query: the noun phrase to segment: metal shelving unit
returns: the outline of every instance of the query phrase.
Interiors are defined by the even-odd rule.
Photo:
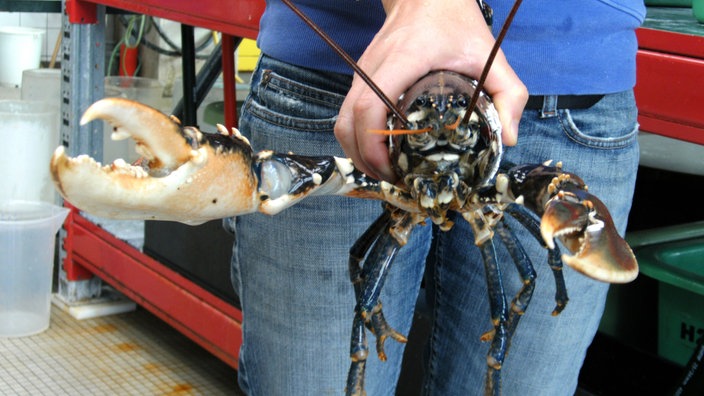
[[[79,301],[96,297],[100,294],[101,279],[177,329],[231,366],[236,368],[241,336],[241,312],[183,276],[115,237],[85,218],[74,207],[61,234],[60,294],[65,301]],[[225,124],[229,127],[236,126],[236,99],[234,73],[234,51],[241,38],[255,38],[258,30],[258,20],[264,8],[264,0],[242,0],[234,2],[206,1],[119,1],[115,0],[87,1],[64,0],[65,13],[62,67],[62,115],[61,143],[68,147],[69,155],[88,154],[96,158],[102,158],[102,130],[100,125],[80,126],[78,122],[82,113],[89,105],[103,96],[103,82],[105,65],[104,20],[106,6],[130,12],[164,18],[183,23],[182,36],[187,42],[189,33],[196,26],[222,32],[222,64],[225,101]],[[194,113],[198,100],[198,82],[201,90],[209,89],[208,81],[199,80],[189,57],[184,58],[184,94],[182,119],[187,123]]]
[[[79,122],[81,113],[91,104],[104,96],[105,47],[104,42],[105,33],[104,24],[71,24],[65,16],[63,19],[61,49],[62,56],[61,63],[61,106],[60,143],[67,147],[69,155],[88,154],[94,158],[103,158],[103,137],[102,126],[97,123],[81,126]],[[101,292],[101,280],[79,266],[69,265],[59,267],[59,293],[65,301],[70,303],[98,297]],[[61,249],[60,256],[62,262],[70,262],[70,250]],[[104,21],[105,7],[96,8],[96,18]],[[70,238],[65,228],[60,231],[61,240],[70,242]]]

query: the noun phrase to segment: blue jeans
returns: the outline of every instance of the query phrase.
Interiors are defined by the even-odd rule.
[[[338,197],[311,197],[273,217],[259,214],[237,217],[232,270],[234,284],[242,302],[244,341],[240,353],[239,380],[241,388],[250,395],[338,395],[343,392],[349,363],[349,343],[355,300],[348,274],[348,249],[381,212],[381,203]],[[403,247],[394,263],[380,298],[389,324],[404,334],[408,334],[423,275],[434,319],[428,347],[424,393],[434,395],[483,394],[488,344],[479,342],[479,336],[491,328],[483,267],[469,226],[459,218],[451,232],[439,232],[429,225],[416,227],[407,246]],[[506,158],[515,163],[535,163],[550,159],[563,160],[565,170],[580,174],[588,183],[591,191],[605,200],[622,233],[625,229],[637,169],[636,112],[632,92],[608,95],[590,110],[558,110],[556,117],[542,118],[540,112],[525,112],[521,126],[518,146],[507,149]],[[504,366],[503,389],[505,394],[573,395],[583,357],[599,324],[608,285],[593,281],[567,268],[564,272],[571,301],[559,317],[550,316],[554,303],[554,286],[543,249],[530,237],[521,234],[533,258],[539,279],[529,311],[523,316]],[[241,131],[250,138],[255,150],[268,149],[305,155],[343,155],[332,133],[338,111],[350,82],[350,77],[302,69],[263,56],[253,77],[251,94],[245,102],[240,123]],[[393,395],[402,360],[403,346],[390,339],[386,344],[387,362],[377,360],[372,338],[365,385],[369,396]],[[498,248],[509,299],[521,282],[502,249]]]

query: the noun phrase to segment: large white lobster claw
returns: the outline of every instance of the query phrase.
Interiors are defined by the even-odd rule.
[[[245,139],[237,136],[213,135],[207,137],[195,128],[184,128],[174,120],[156,110],[136,102],[118,98],[109,98],[98,101],[88,108],[81,120],[82,124],[99,119],[110,123],[113,128],[112,139],[133,138],[136,142],[138,152],[145,158],[140,166],[133,166],[121,160],[103,166],[86,155],[69,158],[64,147],[57,148],[51,160],[50,169],[55,186],[64,198],[77,207],[94,215],[118,219],[150,219],[178,221],[191,224],[198,224],[209,220],[256,211],[259,204],[258,181],[252,170],[252,151]]]
[[[235,129],[228,131],[219,125],[219,133],[204,133],[194,127],[183,127],[175,120],[154,109],[140,103],[118,98],[108,98],[96,102],[87,109],[81,120],[83,124],[96,120],[106,121],[113,127],[112,140],[134,138],[137,152],[143,157],[139,165],[131,165],[120,159],[104,166],[85,155],[69,158],[64,147],[57,148],[51,160],[50,170],[56,188],[67,201],[82,210],[97,216],[119,219],[141,219],[178,221],[188,224],[199,224],[205,221],[260,211],[267,214],[275,214],[311,195],[344,195],[379,199],[394,198],[398,193],[388,184],[371,179],[357,170],[349,159],[331,156],[309,157],[263,151],[254,153],[247,139]],[[412,203],[405,202],[406,208],[413,210]],[[403,206],[405,201],[399,199],[397,204]]]
[[[563,254],[562,258],[563,262],[578,271],[596,280],[612,283],[626,283],[636,279],[638,272],[637,261],[629,245],[618,234],[611,217],[604,203],[584,190],[576,189],[572,191],[562,191],[556,195],[546,204],[541,223],[541,234],[548,246],[554,249],[554,238],[559,238],[565,246],[573,255]]]

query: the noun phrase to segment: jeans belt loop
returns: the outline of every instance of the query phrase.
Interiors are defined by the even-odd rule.
[[[547,95],[543,97],[543,101],[542,106],[540,109],[540,118],[549,118],[557,116],[557,112],[558,106],[557,108],[559,97],[556,95]]]

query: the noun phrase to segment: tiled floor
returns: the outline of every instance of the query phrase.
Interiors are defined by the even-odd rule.
[[[78,321],[53,305],[50,329],[35,336],[16,338],[0,338],[0,395],[232,395],[242,395],[236,384],[236,371],[140,307],[134,312]]]
[[[0,396],[120,395],[171,395],[243,396],[236,383],[236,371],[142,308],[132,312],[91,319],[77,320],[57,307],[52,305],[51,327],[46,331],[33,336],[17,338],[0,338]],[[408,359],[397,392],[398,396],[418,395],[417,367],[412,363],[419,357]],[[416,324],[420,329],[410,335],[411,339],[425,331],[424,322],[420,321]],[[579,388],[574,396],[594,396],[589,391]],[[422,350],[411,346],[407,353],[419,355]]]

